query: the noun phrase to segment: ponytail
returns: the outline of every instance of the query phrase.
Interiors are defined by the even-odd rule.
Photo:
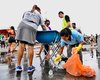
[[[34,5],[32,9],[32,11],[33,11],[37,10],[41,15],[41,9],[36,5]]]
[[[12,29],[15,35],[16,35],[15,29],[14,26],[9,27]]]

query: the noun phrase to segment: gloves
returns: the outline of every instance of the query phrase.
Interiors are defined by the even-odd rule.
[[[74,54],[77,54],[78,52],[77,47],[73,47],[75,48],[72,48],[72,52],[70,53]]]
[[[77,48],[77,51],[80,51],[82,48],[82,44],[79,44],[79,46],[75,48]]]
[[[55,57],[54,62],[55,64],[60,61],[61,57],[62,56],[58,54],[56,58]]]
[[[77,47],[72,48],[72,52],[70,53],[74,54],[77,54],[82,48],[82,44],[78,44],[80,45]]]

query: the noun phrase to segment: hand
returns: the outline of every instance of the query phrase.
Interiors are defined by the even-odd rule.
[[[56,58],[55,57],[54,62],[55,64],[60,61],[61,57],[62,56],[58,54]]]
[[[48,54],[46,54],[45,59],[48,60],[49,60],[51,56],[48,52]]]
[[[72,52],[70,53],[74,54],[77,54],[78,52],[77,47],[73,47],[75,48],[72,48]]]
[[[82,48],[82,44],[79,44],[79,46],[75,48],[77,48],[77,51],[80,51]]]

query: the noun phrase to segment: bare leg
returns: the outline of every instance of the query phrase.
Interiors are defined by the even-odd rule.
[[[14,51],[16,43],[12,43],[11,48],[12,54]]]
[[[8,52],[10,52],[11,47],[11,43],[8,43]]]
[[[23,43],[19,43],[18,51],[17,62],[17,66],[20,66],[23,55],[24,50],[25,46],[25,44]]]
[[[12,61],[11,56],[9,56],[7,57],[8,61],[8,65],[10,66]]]
[[[47,47],[49,47],[47,52],[49,53],[46,54],[46,58],[47,60],[50,59],[50,46]]]
[[[41,45],[39,53],[36,55],[39,55],[40,56],[43,49],[43,45]]]
[[[32,45],[28,45],[28,53],[29,65],[28,64],[29,67],[32,66],[33,58],[34,54],[33,47]]]

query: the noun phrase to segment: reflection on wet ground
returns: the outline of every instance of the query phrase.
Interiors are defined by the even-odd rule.
[[[50,72],[50,67],[48,67],[49,65],[48,61],[45,62],[45,66],[44,67],[40,65],[41,60],[39,59],[41,58],[35,57],[34,60],[34,64],[33,64],[36,68],[35,73],[34,71],[33,75],[28,75],[27,70],[27,57],[24,56],[22,63],[23,67],[23,71],[21,72],[22,73],[17,75],[14,69],[10,68],[8,68],[7,64],[1,64],[0,62],[0,80],[100,80],[100,58],[97,59],[96,57],[96,53],[94,49],[94,56],[92,59],[91,56],[90,52],[83,52],[83,60],[85,65],[89,65],[90,66],[94,69],[95,69],[96,73],[96,76],[91,78],[84,77],[80,76],[82,77],[76,77],[69,75],[71,74],[66,73],[66,71],[64,70],[58,69],[56,72],[55,70],[53,75],[52,72],[50,76],[49,70]]]
[[[87,78],[87,77],[74,77],[74,76],[72,76],[69,74],[68,73],[65,73],[65,71],[62,70],[62,71],[54,72],[54,75],[52,77],[49,76],[49,74],[48,74],[48,69],[47,68],[44,70],[38,73],[36,71],[33,73],[33,75],[28,76],[27,71],[23,71],[20,76],[20,74],[18,76],[16,76],[16,73],[15,70],[7,70],[6,72],[4,72],[1,74],[2,75],[2,77],[0,75],[1,79],[0,80],[99,80],[99,79],[96,79],[96,77],[93,77],[93,78]],[[39,73],[41,73],[40,75]],[[7,71],[8,71],[8,72]],[[5,74],[4,74],[5,73]]]

